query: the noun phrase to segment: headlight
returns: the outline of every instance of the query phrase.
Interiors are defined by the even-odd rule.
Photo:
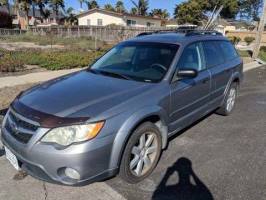
[[[60,145],[67,146],[73,143],[78,142],[86,141],[96,137],[102,128],[104,124],[104,122],[100,122],[96,123],[83,125],[76,125],[64,127],[55,128],[50,131],[43,137],[41,141],[43,142],[47,142],[56,143]]]

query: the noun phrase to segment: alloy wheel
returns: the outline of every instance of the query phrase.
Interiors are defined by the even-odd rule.
[[[151,132],[147,132],[142,134],[139,139],[133,147],[131,151],[131,158],[129,163],[129,167],[132,174],[139,177],[144,175],[153,165],[156,160],[156,157],[159,152],[158,149],[158,138],[156,134]]]

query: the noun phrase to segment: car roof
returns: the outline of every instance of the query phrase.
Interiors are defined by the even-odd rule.
[[[149,33],[141,35],[131,39],[124,41],[127,42],[148,42],[161,43],[174,44],[178,44],[180,45],[190,43],[195,41],[214,40],[228,40],[227,38],[222,35],[219,34],[215,35],[207,34],[209,35],[199,34],[188,34],[184,33],[170,32],[166,33],[162,32],[163,33]]]

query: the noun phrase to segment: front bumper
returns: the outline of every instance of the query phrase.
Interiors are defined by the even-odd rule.
[[[72,145],[64,149],[57,149],[52,145],[44,144],[38,141],[48,130],[40,128],[27,144],[24,144],[18,141],[3,127],[1,140],[2,138],[3,145],[10,149],[16,156],[22,169],[26,171],[29,175],[42,180],[53,183],[57,183],[67,185],[85,185],[93,182],[102,180],[115,175],[117,173],[117,169],[109,169],[110,160],[113,140],[113,135],[108,136],[101,138],[96,138],[91,141],[78,144]],[[64,170],[66,167],[74,169],[80,173],[80,180],[71,179],[64,174]]]

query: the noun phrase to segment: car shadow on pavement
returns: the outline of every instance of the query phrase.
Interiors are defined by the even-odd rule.
[[[153,194],[152,199],[155,200],[159,199],[188,200],[212,200],[214,199],[211,193],[207,187],[197,176],[194,172],[192,166],[192,162],[188,159],[184,157],[182,157],[177,160],[174,164],[174,165],[168,168],[165,175],[158,186],[157,187]],[[171,185],[167,185],[168,180],[176,173],[177,173],[179,178],[178,183]]]

